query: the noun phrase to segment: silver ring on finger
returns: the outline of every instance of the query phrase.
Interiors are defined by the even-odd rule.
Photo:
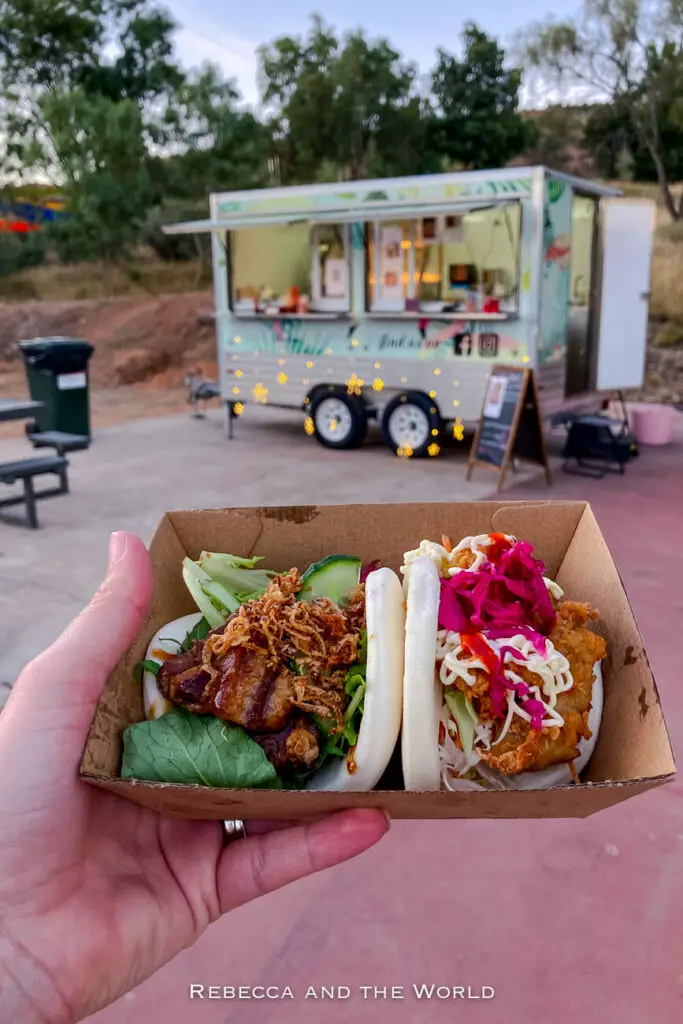
[[[222,823],[224,847],[235,841],[241,839],[247,839],[247,834],[245,824],[242,820],[224,820]]]

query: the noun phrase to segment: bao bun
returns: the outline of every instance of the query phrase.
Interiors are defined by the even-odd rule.
[[[573,779],[569,764],[560,764],[538,772],[527,772],[509,776],[482,765],[482,773],[489,785],[484,786],[468,779],[451,779],[447,788],[442,782],[438,738],[438,727],[443,701],[443,688],[435,672],[440,582],[438,570],[431,558],[423,556],[408,565],[405,580],[407,604],[402,745],[402,763],[405,789],[411,791],[433,791],[441,789],[468,790],[487,788],[508,789],[542,789],[571,784]],[[594,682],[588,722],[592,735],[590,740],[581,739],[578,744],[579,756],[573,763],[577,774],[585,768],[595,748],[603,709],[603,682],[601,666],[598,661],[594,667]]]
[[[366,625],[368,637],[366,687],[364,711],[351,764],[356,770],[349,771],[349,759],[335,758],[309,781],[306,788],[320,790],[369,791],[375,787],[384,773],[397,743],[401,728],[405,621],[403,590],[398,576],[387,567],[370,572],[365,583],[366,603]],[[149,645],[146,658],[153,661],[160,661],[154,652],[163,651],[172,656],[177,653],[187,634],[202,618],[198,612],[176,620],[160,628]],[[144,709],[147,718],[154,719],[170,710],[172,706],[159,691],[154,673],[145,670],[143,676]]]

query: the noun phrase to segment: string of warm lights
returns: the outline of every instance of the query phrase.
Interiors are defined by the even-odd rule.
[[[346,381],[347,394],[361,398],[364,387],[370,386],[375,393],[381,393],[387,385],[380,376],[375,376],[369,385],[354,370]],[[260,380],[252,389],[253,401],[263,405],[268,403],[271,390]],[[452,432],[453,439],[462,443],[465,438],[465,428],[462,420],[457,416],[453,423]],[[427,454],[431,457],[436,457],[442,452],[438,441],[440,430],[434,427],[431,432],[434,439],[427,449]],[[282,369],[287,361],[283,358],[277,358],[277,365],[280,369],[276,375],[276,382],[283,387],[290,382],[290,376]],[[305,433],[309,436],[313,436],[316,430],[313,418],[307,415],[304,424]],[[397,455],[401,458],[413,458],[414,450],[407,445],[397,448]],[[234,415],[239,416],[245,411],[243,401],[237,401],[232,406]],[[229,371],[240,381],[245,377],[245,369],[240,368]],[[236,384],[231,390],[234,397],[241,395],[241,388]],[[308,370],[313,369],[316,362],[310,358],[305,364]],[[433,367],[433,374],[438,378],[442,373],[441,367]],[[452,399],[453,408],[458,409],[461,404],[461,399]],[[437,391],[433,389],[427,393],[432,400],[437,399]],[[452,386],[457,389],[461,384],[460,379],[453,379]],[[382,365],[381,361],[374,361],[374,370],[380,370]],[[333,372],[331,367],[320,367],[319,372]],[[302,378],[303,386],[308,387],[310,383],[310,378]],[[305,408],[310,408],[310,397],[306,396],[304,403]],[[403,385],[408,384],[408,377],[402,376],[399,381]],[[337,425],[336,421],[330,421],[329,428],[333,431]],[[237,344],[241,343],[242,338],[236,335],[233,340]],[[358,339],[352,339],[351,344],[354,348],[358,346]],[[521,361],[527,365],[530,360],[528,356],[524,356]],[[435,415],[439,412],[434,405],[429,411]],[[333,355],[332,348],[326,348],[325,355]],[[408,400],[406,394],[402,394],[400,398],[403,403]],[[238,361],[241,357],[234,353],[231,360]],[[335,385],[329,385],[329,391],[335,391]],[[252,371],[259,373],[259,367],[253,367]],[[258,353],[254,352],[252,356],[257,357]]]

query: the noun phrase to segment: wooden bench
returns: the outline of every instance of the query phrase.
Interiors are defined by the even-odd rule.
[[[68,461],[62,456],[55,455],[0,464],[0,483],[11,485],[19,481],[23,482],[24,494],[0,501],[0,508],[24,504],[26,509],[25,522],[32,529],[38,529],[39,525],[37,515],[37,501],[45,498],[70,493],[67,473]],[[58,487],[36,492],[33,486],[33,478],[48,474],[56,474],[61,481]],[[24,520],[2,517],[11,522],[24,522]]]
[[[70,452],[86,449],[90,447],[91,441],[90,437],[57,431],[47,431],[43,432],[29,431],[27,436],[35,448],[54,448],[59,456],[63,456]]]

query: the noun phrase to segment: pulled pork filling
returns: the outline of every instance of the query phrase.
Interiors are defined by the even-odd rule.
[[[342,731],[344,711],[350,699],[344,689],[346,672],[358,659],[360,634],[365,622],[365,593],[361,584],[344,610],[326,597],[304,602],[296,598],[303,585],[298,571],[275,576],[262,596],[241,606],[223,626],[212,631],[205,640],[196,640],[189,651],[164,662],[157,676],[158,687],[167,699],[193,713],[211,715],[245,728],[260,745],[275,767],[312,768],[320,754],[320,736],[312,716],[334,721],[330,733]]]

